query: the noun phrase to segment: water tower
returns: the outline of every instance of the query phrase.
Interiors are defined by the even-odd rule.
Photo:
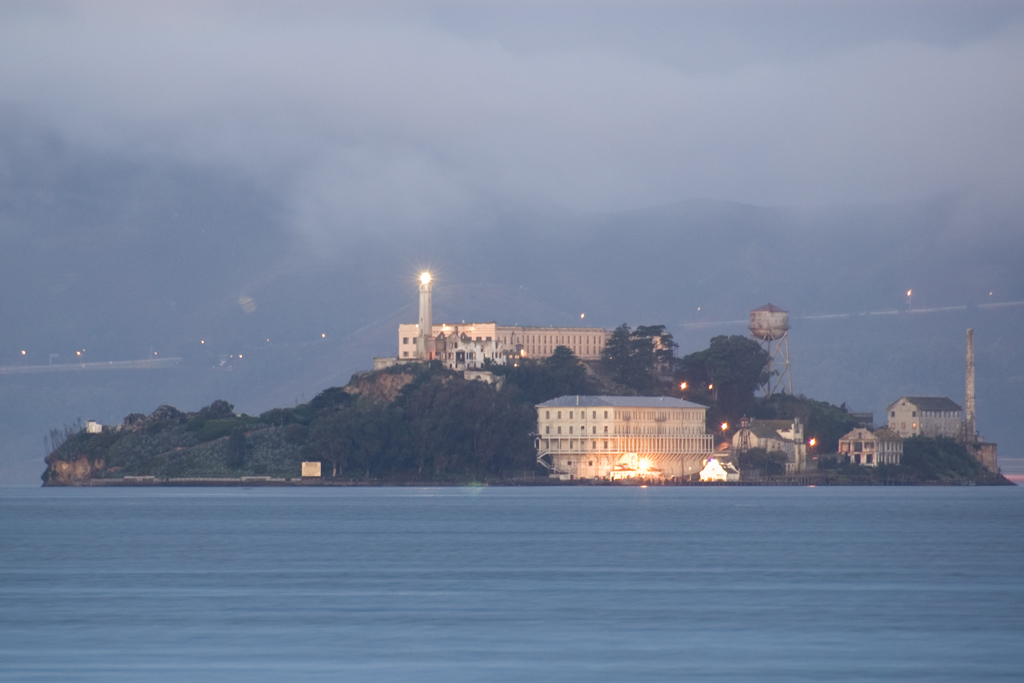
[[[770,396],[778,390],[788,388],[788,394],[793,394],[788,343],[788,312],[770,303],[750,311],[749,331],[752,339],[758,342],[769,354],[768,366],[769,378],[766,387],[766,395]],[[775,370],[781,365],[781,369]]]

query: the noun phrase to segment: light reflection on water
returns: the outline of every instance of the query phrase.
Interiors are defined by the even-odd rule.
[[[686,676],[727,681],[911,678],[921,680],[1017,679],[1024,664],[1024,496],[1018,488],[474,488],[240,489],[0,489],[0,680],[526,680],[674,680]]]

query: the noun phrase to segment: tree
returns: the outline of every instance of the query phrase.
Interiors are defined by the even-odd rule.
[[[496,366],[494,370],[505,375],[508,387],[520,396],[524,402],[533,405],[562,395],[589,394],[595,391],[594,385],[581,361],[576,357],[568,347],[558,346],[550,357],[539,360],[520,360],[516,366]]]
[[[732,419],[751,414],[754,404],[754,391],[768,379],[768,353],[754,341],[739,335],[724,336],[720,335],[711,339],[708,349],[689,354],[677,362],[677,381],[686,381],[693,395],[704,392],[717,406],[722,414]]]
[[[602,355],[602,363],[614,381],[642,393],[649,393],[655,389],[661,376],[671,372],[676,344],[664,325],[638,326],[634,331],[624,324],[614,330],[606,345]]]
[[[227,419],[235,417],[233,405],[225,400],[215,400],[209,405],[200,409],[196,418],[203,420]]]
[[[234,469],[241,469],[245,464],[247,448],[245,433],[243,428],[239,426],[234,428],[231,432],[228,439],[227,449],[228,453],[227,458],[227,465]]]
[[[602,363],[611,376],[613,380],[622,384],[628,384],[630,376],[634,375],[631,336],[631,330],[627,324],[623,323],[612,332],[602,352]]]

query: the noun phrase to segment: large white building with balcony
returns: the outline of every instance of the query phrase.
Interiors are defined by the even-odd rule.
[[[621,479],[628,478],[680,480],[698,475],[714,451],[714,438],[706,430],[706,406],[670,397],[562,396],[537,405],[538,423],[537,448],[539,461],[556,477],[564,479]]]

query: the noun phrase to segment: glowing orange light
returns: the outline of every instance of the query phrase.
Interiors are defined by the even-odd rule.
[[[908,289],[907,294],[907,295],[909,298],[912,294],[912,290]]]
[[[22,356],[26,355],[26,350],[22,350],[21,353]]]
[[[76,355],[78,356],[82,356],[81,351],[76,351]]]
[[[324,333],[322,333],[321,337],[324,338],[326,337],[326,334]]]
[[[205,340],[201,340],[201,344],[205,344]]]
[[[242,359],[243,356],[241,355],[243,354],[239,354],[239,359]]]
[[[816,445],[816,440],[815,438],[811,438],[809,441],[809,445],[813,447],[814,446]]]
[[[420,276],[420,280],[421,284],[428,284],[431,280],[431,276],[429,272],[423,272]]]
[[[687,388],[687,384],[684,380],[684,382],[681,382],[680,387],[681,390],[685,390]]]
[[[708,389],[711,390],[712,390],[714,385],[709,383],[708,385]]]
[[[722,431],[726,431],[728,428],[728,424],[727,422],[723,422],[722,424],[721,422],[721,429]]]

